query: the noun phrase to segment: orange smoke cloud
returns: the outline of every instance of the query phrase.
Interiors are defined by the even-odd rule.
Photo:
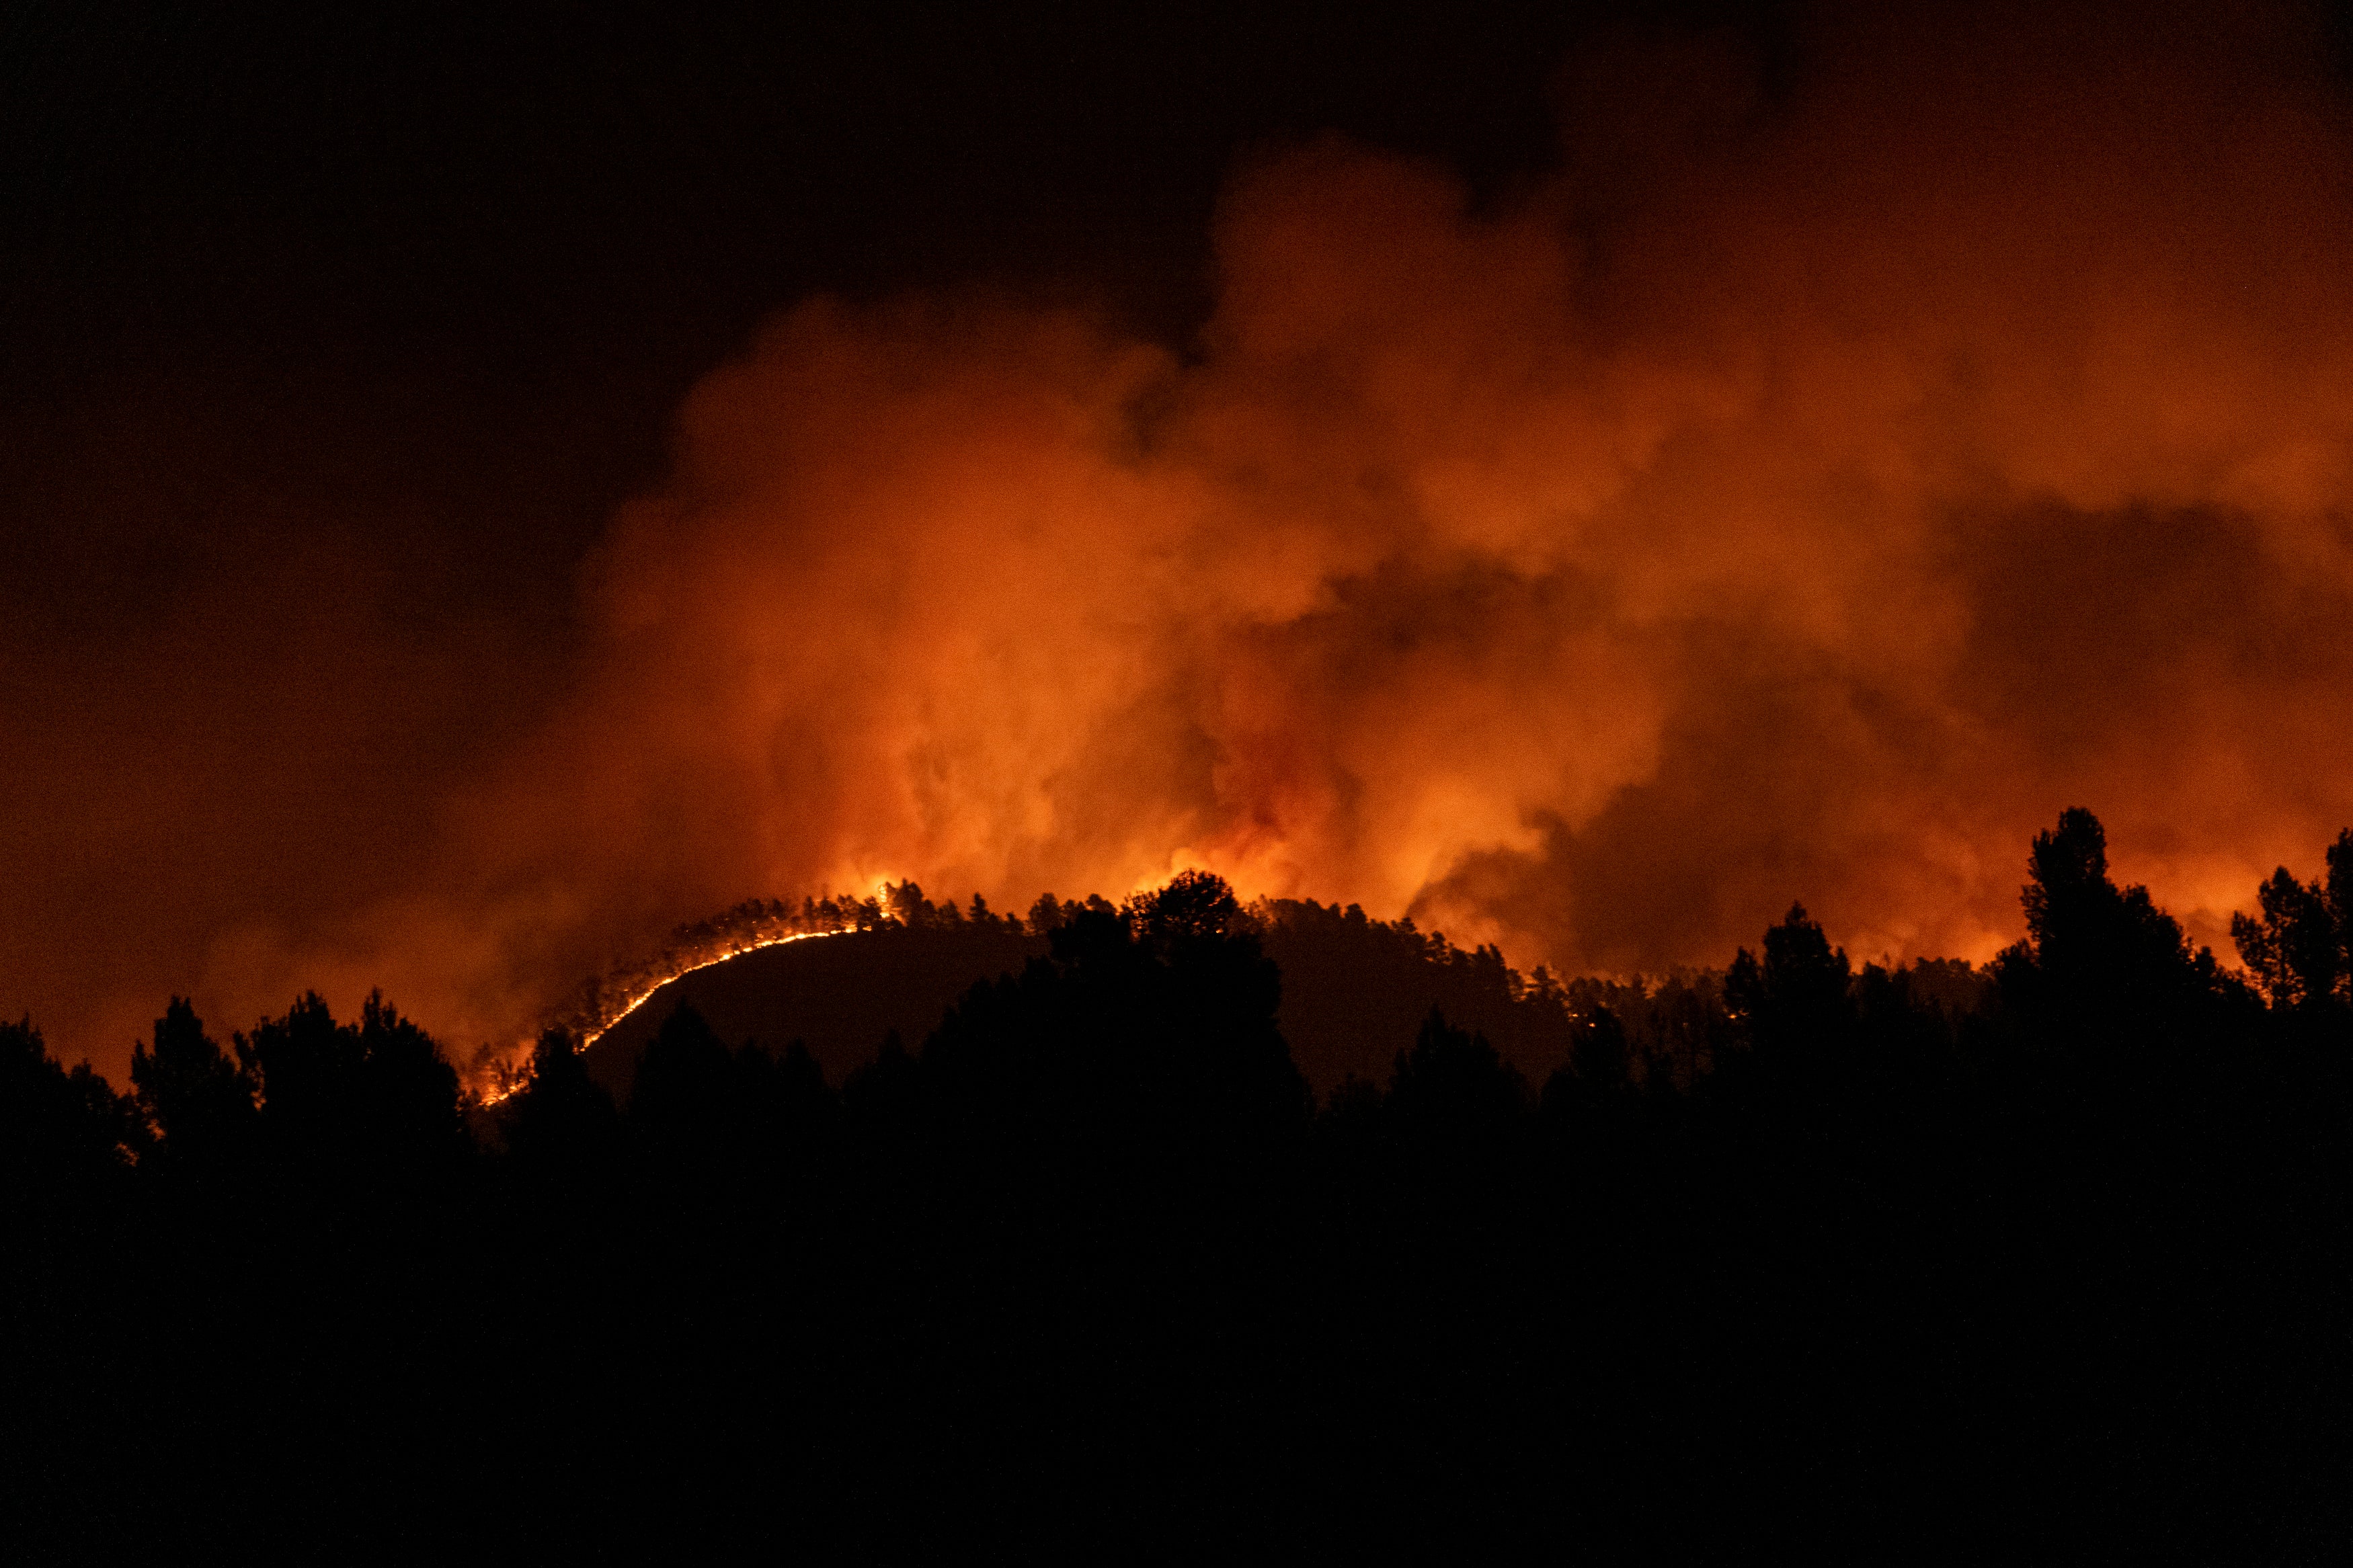
[[[1256,892],[1355,901],[1571,970],[1720,961],[1799,896],[1860,952],[1987,954],[2014,935],[2024,842],[2067,803],[2102,812],[2124,876],[2147,881],[2208,938],[2277,859],[2302,865],[2353,812],[2353,187],[2345,119],[2287,21],[2084,23],[2018,16],[1957,48],[1873,24],[1821,28],[1793,80],[1768,92],[1738,52],[1712,40],[1592,56],[1564,75],[1568,157],[1557,178],[1478,205],[1446,172],[1333,141],[1261,158],[1235,178],[1217,226],[1218,307],[1192,353],[1128,340],[1092,318],[967,297],[797,305],[691,396],[669,484],[620,514],[585,579],[599,636],[594,670],[551,723],[446,810],[445,847],[406,888],[332,926],[222,940],[210,984],[248,1011],[303,984],[374,982],[449,1033],[509,1038],[568,983],[681,921],[754,894],[868,887],[885,875],[1018,907],[1041,890],[1118,892],[1198,864]]]

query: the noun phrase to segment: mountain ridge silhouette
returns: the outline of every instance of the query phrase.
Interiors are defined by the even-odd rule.
[[[663,984],[596,1037],[582,1055],[591,1079],[625,1103],[646,1047],[681,1004],[694,1007],[720,1038],[736,1045],[753,1040],[779,1052],[797,1039],[837,1085],[873,1057],[886,1035],[894,1033],[911,1048],[921,1044],[973,986],[1010,975],[1048,952],[1049,936],[1037,921],[920,919],[841,931],[824,941],[778,942],[710,963]],[[1302,1073],[1320,1096],[1353,1079],[1381,1081],[1434,1007],[1461,1027],[1484,1035],[1504,1060],[1535,1083],[1567,1063],[1573,1048],[1577,1002],[1541,970],[1533,983],[1510,967],[1493,946],[1466,951],[1407,921],[1379,921],[1356,907],[1263,900],[1250,908],[1250,924],[1283,978],[1278,1022]],[[1586,980],[1576,984],[1614,994],[1635,988]]]

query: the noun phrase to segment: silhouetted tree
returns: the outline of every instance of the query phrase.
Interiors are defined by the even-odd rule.
[[[1852,1068],[1860,1080],[1883,1089],[1904,1085],[1924,1092],[1935,1084],[1947,1083],[1956,1071],[1959,1021],[1982,1011],[1988,983],[1965,962],[1927,960],[1891,967],[1867,963],[1853,984],[1859,1058]]]
[[[447,1162],[469,1149],[461,1121],[457,1074],[429,1034],[385,1002],[379,991],[365,999],[358,1028],[363,1135],[385,1159],[413,1163]]]
[[[73,1194],[79,1187],[127,1169],[137,1146],[136,1110],[84,1063],[69,1071],[47,1054],[42,1035],[27,1018],[16,1024],[0,1024],[0,1179],[11,1194]]]
[[[1450,1027],[1441,1013],[1433,1008],[1410,1049],[1398,1052],[1385,1103],[1388,1115],[1407,1135],[1454,1146],[1473,1146],[1505,1135],[1528,1106],[1528,1089],[1518,1072],[1503,1061],[1483,1036]]]
[[[2012,1031],[2042,1062],[2072,1076],[2079,1091],[2116,1093],[2167,1082],[2180,1088],[2180,1073],[2194,1066],[2210,1067],[2243,1047],[2234,1014],[2244,991],[2221,973],[2209,951],[2193,955],[2179,924],[2155,905],[2145,887],[2118,888],[2108,877],[2104,828],[2089,810],[2071,808],[2062,814],[2056,830],[2037,835],[2030,857],[2031,881],[2021,890],[2029,939],[2004,951],[1994,964],[1999,994]]]
[[[760,1161],[759,1180],[806,1182],[830,1158],[839,1128],[841,1104],[803,1041],[795,1038],[780,1058],[750,1041],[734,1054],[735,1107],[728,1135],[734,1143],[756,1153]]]
[[[926,1044],[923,1060],[927,1089],[935,1105],[967,1129],[1045,1148],[1092,1147],[1085,1158],[1131,1164],[1149,1157],[1191,1161],[1268,1147],[1296,1136],[1304,1127],[1308,1098],[1275,1023],[1280,979],[1250,935],[1228,933],[1239,910],[1221,880],[1193,873],[1168,900],[1137,900],[1126,919],[1106,908],[1063,906],[1064,921],[1052,934],[1050,954],[1013,979],[975,988]]]
[[[235,1156],[252,1138],[257,1112],[249,1082],[204,1027],[188,1000],[174,996],[153,1029],[153,1045],[134,1044],[131,1073],[139,1107],[162,1141],[161,1153],[170,1163],[185,1167],[214,1166]]]
[[[1746,1029],[1759,1070],[1769,1077],[1818,1086],[1852,1067],[1855,1015],[1850,990],[1852,970],[1843,950],[1831,948],[1820,926],[1794,903],[1783,921],[1766,931],[1762,963],[1746,948],[1739,950],[1725,981],[1727,1002]]]
[[[1611,1094],[1622,1090],[1629,1082],[1629,1055],[1625,1031],[1616,1014],[1609,1007],[1598,1007],[1579,1019],[1572,1059],[1573,1071],[1580,1083],[1599,1094]]]
[[[730,1152],[742,1107],[738,1099],[739,1081],[733,1054],[692,1006],[681,1004],[664,1023],[640,1061],[628,1110],[628,1121],[638,1144],[659,1165],[673,1169],[714,1167]]]
[[[526,1085],[501,1108],[501,1128],[513,1155],[531,1168],[559,1173],[596,1166],[610,1157],[619,1132],[618,1116],[609,1096],[588,1078],[572,1035],[562,1027],[550,1027],[536,1041]]]
[[[853,1128],[871,1133],[900,1131],[912,1120],[920,1091],[920,1070],[913,1058],[905,1049],[896,1029],[888,1030],[874,1058],[853,1072],[842,1086],[842,1104]]]
[[[1196,869],[1182,872],[1158,889],[1132,899],[1126,914],[1137,935],[1157,952],[1167,953],[1186,944],[1214,941],[1234,932],[1241,918],[1241,908],[1227,883],[1214,874]]]
[[[797,1038],[790,1042],[784,1055],[776,1060],[778,1118],[785,1137],[798,1145],[815,1147],[831,1139],[838,1130],[839,1102],[804,1042]]]
[[[305,993],[280,1019],[264,1019],[249,1036],[241,1032],[232,1038],[242,1074],[255,1091],[265,1127],[275,1141],[299,1140],[304,1146],[333,1144],[355,1116],[359,1096],[359,1045],[355,1032],[337,1026],[326,1002],[315,993]]]
[[[306,993],[279,1019],[264,1019],[251,1034],[233,1037],[241,1071],[259,1100],[261,1142],[271,1155],[319,1172],[397,1184],[434,1166],[448,1166],[470,1148],[460,1114],[456,1074],[429,1036],[372,993],[358,1024],[337,1024],[323,998]]]
[[[2331,919],[2339,937],[2339,974],[2353,986],[2353,829],[2343,829],[2326,851],[2323,890]]]
[[[2299,882],[2284,866],[2257,889],[2258,916],[2234,912],[2230,929],[2242,959],[2272,1007],[2312,1013],[2353,1009],[2353,830],[2346,830],[2327,848],[2325,877],[2309,885]]]
[[[2324,888],[2302,884],[2284,866],[2256,889],[2260,918],[2234,912],[2230,925],[2235,944],[2271,1005],[2281,1009],[2319,1006],[2336,1000],[2344,973],[2344,943]]]

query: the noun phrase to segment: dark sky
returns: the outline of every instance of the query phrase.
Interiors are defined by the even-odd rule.
[[[818,289],[870,299],[912,289],[986,287],[1105,310],[1129,328],[1182,346],[1209,304],[1208,224],[1221,184],[1242,159],[1331,130],[1440,161],[1497,192],[1557,162],[1552,78],[1577,40],[1620,27],[1734,26],[1769,49],[1777,28],[1767,7],[1502,5],[851,6],[238,7],[33,4],[5,9],[0,101],[0,602],[15,647],[125,649],[140,625],[259,573],[271,589],[240,616],[329,614],[327,590],[377,580],[369,610],[417,641],[491,639],[506,683],[537,689],[573,628],[573,565],[624,497],[655,481],[680,398],[772,313]],[[484,691],[468,738],[495,731],[506,706]]]
[[[560,563],[596,533],[614,500],[657,474],[665,424],[688,384],[743,343],[760,318],[817,289],[862,295],[976,282],[1107,306],[1152,333],[1180,340],[1207,304],[1207,222],[1222,179],[1250,149],[1332,129],[1444,161],[1497,185],[1551,162],[1556,137],[1546,82],[1576,37],[1634,15],[1624,7],[1276,5],[738,7],[411,5],[259,9],[72,4],[9,6],[0,52],[0,304],[11,606],[73,637],[131,608],[121,574],[165,576],[206,522],[185,491],[250,486],[297,510],[330,497],[403,537],[422,527],[459,582],[423,594],[493,593],[553,615],[566,602]]]

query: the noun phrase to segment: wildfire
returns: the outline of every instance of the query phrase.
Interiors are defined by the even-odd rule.
[[[153,1014],[144,985],[94,1007],[122,963],[44,911],[182,907],[185,921],[115,920],[237,1015],[306,986],[387,984],[455,1038],[520,1041],[543,1018],[592,1041],[670,978],[743,950],[869,918],[787,922],[607,981],[590,1005],[543,1014],[589,965],[640,939],[645,910],[704,908],[717,888],[833,886],[888,919],[867,877],[882,866],[1016,904],[1054,887],[1118,890],[1201,863],[1251,892],[1359,904],[1576,973],[1716,964],[1802,897],[1855,952],[1984,957],[2016,937],[2018,847],[2069,802],[2100,809],[2134,880],[2225,945],[2231,899],[2353,817],[2353,730],[2333,721],[2353,686],[2353,560],[2339,525],[2353,505],[2353,158],[2337,100],[2264,26],[2098,26],[2021,21],[1961,43],[1866,28],[1770,93],[1710,44],[1584,61],[1560,173],[1482,196],[1434,164],[1326,141],[1247,161],[1217,207],[1208,316],[1181,353],[1128,332],[1119,313],[1048,309],[1010,291],[792,302],[684,403],[670,476],[619,510],[584,563],[576,677],[536,725],[442,783],[441,837],[386,884],[315,843],[320,893],[248,920],[197,857],[156,888],[140,825],[167,820],[141,763],[165,737],[244,731],[185,721],[177,679],[109,683],[158,705],[115,752],[38,716],[24,822],[106,822],[107,861],[75,831],[21,837],[36,858],[0,949],[79,1040],[126,1039]],[[284,813],[253,801],[243,746],[171,753],[187,812],[285,860]],[[414,766],[351,775],[398,787],[303,822],[411,821]],[[303,702],[350,708],[338,676]],[[412,712],[390,687],[357,710]]]
[[[810,900],[797,907],[773,900],[752,900],[712,920],[680,929],[659,953],[587,984],[572,1002],[547,1019],[547,1026],[569,1030],[578,1049],[586,1050],[672,982],[696,972],[763,949],[903,923],[900,910],[921,905],[920,889],[882,880],[867,900]],[[487,1109],[509,1100],[531,1082],[530,1056],[534,1041],[520,1040],[504,1059],[478,1062],[478,1102]]]
[[[679,970],[626,1000],[609,1022],[602,1027],[582,1037],[578,1043],[579,1048],[586,1049],[646,1002],[661,987],[685,975],[754,951],[797,942],[849,934],[847,929],[789,934],[759,941],[728,950]]]

